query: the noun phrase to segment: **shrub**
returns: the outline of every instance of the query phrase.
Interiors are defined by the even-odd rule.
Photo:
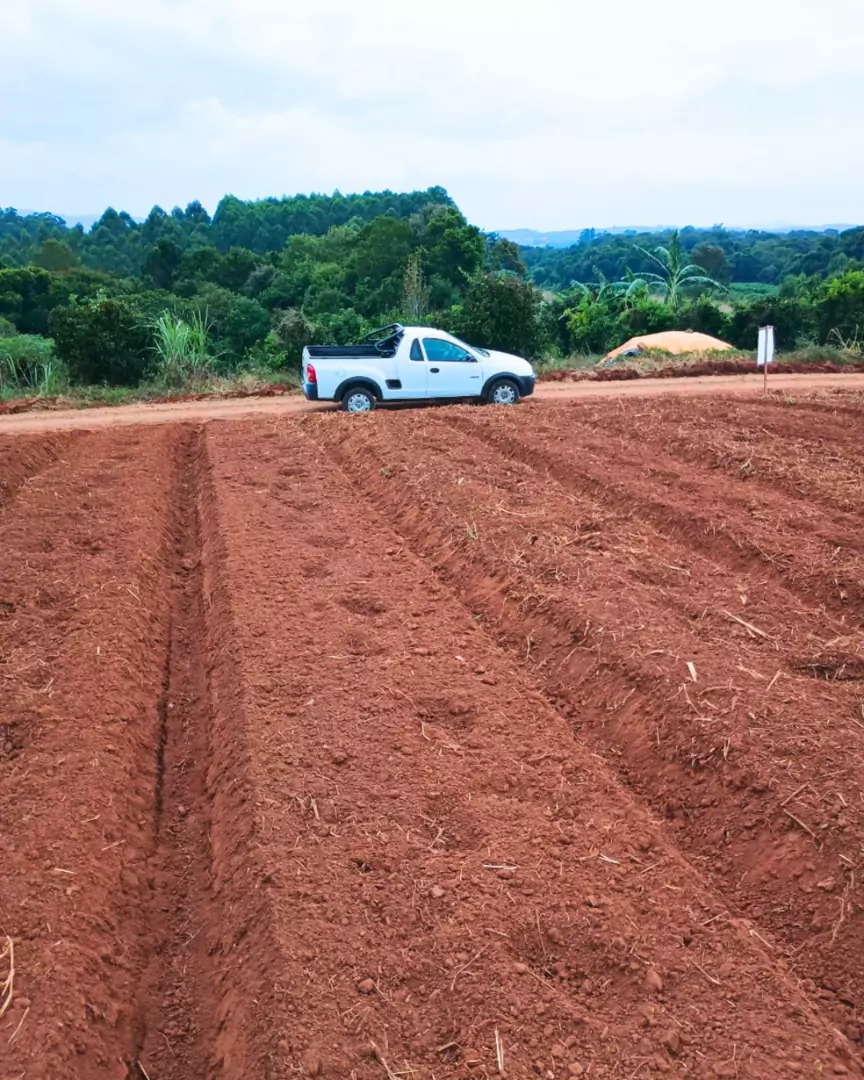
[[[73,302],[70,306],[56,309],[51,315],[50,323],[57,353],[66,363],[71,381],[78,384],[139,385],[151,357],[152,333],[142,322],[137,306],[127,298],[99,296],[84,302]]]
[[[565,316],[569,339],[569,348],[576,353],[585,354],[603,354],[630,336],[625,330],[623,337],[615,314],[607,304],[594,301],[587,295],[582,298],[577,306],[566,311]]]
[[[852,271],[829,281],[824,288],[824,293],[816,303],[815,308],[819,339],[821,341],[857,343],[864,340],[864,271]]]
[[[319,335],[319,328],[301,311],[297,309],[291,309],[285,313],[274,328],[273,335],[278,348],[282,350],[286,358],[287,366],[298,370],[302,361],[302,351],[306,345],[318,343]]]
[[[271,331],[262,343],[257,344],[247,351],[242,366],[243,371],[256,374],[271,375],[292,371],[296,376],[298,365],[289,363],[288,355],[277,339],[275,333]]]
[[[728,337],[731,327],[730,315],[705,295],[682,307],[678,319],[678,328],[706,334],[724,340]]]
[[[755,350],[757,346],[759,327],[769,325],[775,326],[777,348],[784,350],[793,349],[802,342],[812,338],[815,333],[812,307],[805,303],[777,297],[767,297],[735,308],[730,318],[728,339],[736,348]]]
[[[673,329],[679,316],[677,312],[667,303],[655,301],[647,297],[640,297],[631,306],[624,309],[617,320],[618,336],[621,340],[614,343],[613,348],[634,336],[658,333]]]
[[[241,363],[248,350],[263,342],[270,328],[270,315],[259,302],[217,286],[208,284],[201,287],[192,301],[193,308],[203,315],[210,328],[210,336],[217,346],[219,355],[216,366],[221,371],[230,371]]]
[[[35,335],[19,335],[0,338],[0,393],[23,393],[44,396],[50,396],[59,392],[65,382],[65,373],[54,352],[54,343],[49,339]]]

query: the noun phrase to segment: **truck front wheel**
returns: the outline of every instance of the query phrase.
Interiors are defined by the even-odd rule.
[[[520,392],[516,383],[509,379],[501,379],[492,384],[487,393],[487,400],[490,404],[499,405],[514,405],[518,403],[520,399]]]
[[[375,407],[375,399],[369,390],[359,384],[348,388],[344,394],[341,403],[341,408],[348,413],[363,413],[372,411]]]

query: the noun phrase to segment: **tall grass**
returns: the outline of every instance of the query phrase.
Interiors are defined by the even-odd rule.
[[[189,322],[167,310],[149,323],[154,335],[153,349],[155,354],[154,382],[161,387],[173,389],[193,389],[202,386],[213,372],[213,361],[208,340],[210,325],[205,315],[195,311]]]
[[[12,337],[0,338],[0,396],[6,397],[21,396],[47,397],[56,395],[64,389],[67,381],[64,367],[54,354],[52,340],[33,335],[17,335]]]

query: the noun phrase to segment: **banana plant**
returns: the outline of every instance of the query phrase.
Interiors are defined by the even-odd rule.
[[[634,278],[634,282],[641,282],[651,291],[659,292],[664,302],[676,310],[680,305],[682,293],[692,286],[704,286],[725,292],[724,286],[715,280],[705,275],[703,268],[689,261],[681,245],[679,233],[675,230],[669,247],[657,246],[652,252],[637,245],[635,249],[648,259],[652,265],[657,267],[659,272],[643,272]]]

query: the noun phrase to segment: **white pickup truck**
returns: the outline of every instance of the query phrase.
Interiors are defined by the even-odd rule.
[[[476,399],[499,405],[513,405],[534,392],[535,376],[531,363],[516,356],[470,346],[448,333],[430,328],[392,324],[371,333],[363,344],[343,346],[307,346],[303,352],[303,390],[308,400],[339,402],[344,410],[352,413],[369,412],[379,403],[413,400]]]

